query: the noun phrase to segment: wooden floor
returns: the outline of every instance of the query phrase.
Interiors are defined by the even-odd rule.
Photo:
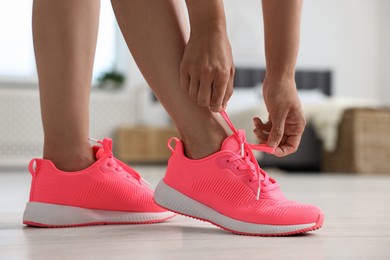
[[[288,237],[251,237],[234,235],[206,223],[179,216],[163,224],[124,226],[102,226],[60,229],[49,229],[25,227],[20,223],[25,202],[28,198],[30,175],[26,172],[18,172],[2,171],[0,175],[0,259],[170,259],[287,259],[311,260],[336,259],[390,259],[390,176],[325,175],[321,174],[285,174],[271,171],[271,175],[277,178],[286,195],[290,198],[318,205],[325,211],[325,222],[323,228],[315,232],[304,235]],[[164,167],[144,167],[135,167],[155,186],[164,172]]]

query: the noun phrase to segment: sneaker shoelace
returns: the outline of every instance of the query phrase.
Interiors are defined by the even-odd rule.
[[[133,169],[126,164],[121,161],[113,156],[112,147],[112,141],[106,137],[103,141],[91,138],[89,138],[89,140],[98,143],[102,147],[98,148],[103,150],[99,152],[101,152],[102,153],[104,157],[108,157],[109,158],[107,161],[107,166],[111,167],[111,168],[115,169],[116,172],[120,172],[124,170],[127,174],[126,178],[127,177],[132,177],[137,180],[140,184],[142,184],[151,185],[144,179],[143,179],[141,175]]]
[[[275,148],[270,147],[265,144],[250,144],[246,142],[245,134],[236,129],[224,109],[220,114],[231,129],[237,138],[240,144],[241,149],[240,154],[236,154],[232,156],[228,159],[228,162],[233,162],[239,160],[244,163],[240,165],[236,169],[243,171],[249,171],[252,176],[255,177],[253,181],[257,180],[257,189],[256,200],[259,200],[263,184],[265,190],[269,191],[278,187],[277,183],[271,181],[269,175],[265,171],[261,169],[252,151],[252,150],[256,150],[264,152],[271,154],[275,152]]]

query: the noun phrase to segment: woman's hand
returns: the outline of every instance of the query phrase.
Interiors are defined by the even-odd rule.
[[[198,34],[192,34],[185,49],[181,65],[181,86],[187,90],[190,99],[197,102],[200,106],[209,108],[214,112],[219,112],[226,107],[228,101],[232,95],[233,91],[233,86],[234,68],[231,47],[225,31],[218,31],[209,30]]]
[[[266,106],[269,113],[269,117],[268,122],[264,123],[258,118],[254,118],[254,123],[255,127],[254,132],[260,141],[267,144],[272,147],[276,147],[275,154],[276,156],[281,157],[295,152],[298,148],[306,124],[299,97],[298,96],[294,80],[280,80],[274,81],[266,79],[263,85],[263,94]]]
[[[233,91],[233,86],[234,68],[231,48],[226,31],[226,19],[223,4],[223,0],[186,0],[187,7],[189,15],[191,28],[191,35],[184,52],[180,70],[182,87],[187,91],[190,99],[196,102],[201,106],[210,108],[214,112],[219,112],[226,107],[227,103],[231,96]]]

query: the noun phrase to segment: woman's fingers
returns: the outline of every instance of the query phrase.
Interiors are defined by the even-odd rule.
[[[189,91],[188,89],[189,98],[194,101],[197,101],[198,92],[200,83],[198,79],[194,77],[192,77],[190,78]]]
[[[210,107],[211,97],[212,93],[213,77],[209,72],[205,72],[201,75],[201,79],[198,91],[197,98],[197,104],[203,107]]]
[[[252,119],[253,120],[255,128],[253,131],[254,133],[261,143],[266,143],[269,137],[269,133],[272,127],[272,126],[269,121],[265,124],[264,124],[260,118],[256,117]]]
[[[301,135],[295,135],[293,136],[287,136],[285,140],[282,139],[281,143],[280,143],[279,147],[276,148],[274,155],[278,157],[283,157],[296,152],[298,148],[301,139]]]
[[[222,105],[223,109],[226,109],[227,105],[228,102],[233,94],[233,89],[234,77],[235,71],[233,67],[230,72],[230,75],[226,91],[224,96]]]
[[[181,84],[184,89],[188,88],[188,93],[191,100],[196,101],[201,107],[209,107],[212,112],[219,112],[226,106],[227,102],[232,95],[233,85],[234,67],[231,49],[229,41],[226,32],[209,30],[207,28],[201,33],[192,33],[184,52],[180,68]]]
[[[227,89],[230,76],[229,70],[217,70],[215,74],[212,89],[212,94],[211,98],[210,109],[214,112],[220,112],[223,108],[223,102],[225,94]]]

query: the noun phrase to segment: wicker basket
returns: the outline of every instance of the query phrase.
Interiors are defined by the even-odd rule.
[[[390,174],[390,108],[376,109],[359,108],[349,109],[344,112],[342,122],[339,127],[339,133],[336,152],[323,152],[322,170],[328,172],[364,173],[366,174],[383,173]]]

